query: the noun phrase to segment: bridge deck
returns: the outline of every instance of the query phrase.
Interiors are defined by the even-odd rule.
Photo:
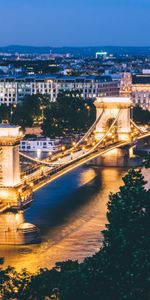
[[[30,177],[27,178],[27,182],[30,184],[31,180],[33,184],[33,191],[36,191],[45,185],[53,181],[75,169],[80,166],[95,158],[108,152],[119,147],[122,147],[128,144],[127,142],[119,142],[110,145],[104,148],[100,149],[95,149],[94,152],[93,152],[89,154],[85,154],[80,157],[66,163],[63,164],[65,165],[59,165],[61,166],[51,169],[47,168],[49,167],[44,167],[44,168],[40,177],[36,176],[38,175],[36,173],[34,178],[34,176]]]

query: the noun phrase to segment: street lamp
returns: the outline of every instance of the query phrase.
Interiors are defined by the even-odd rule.
[[[62,151],[62,153],[63,155],[66,148],[64,145],[62,145],[61,149]]]
[[[26,182],[27,176],[25,174],[24,179],[24,184],[26,184]]]
[[[66,150],[65,149],[65,146],[64,145],[61,147],[62,151]]]
[[[40,108],[42,115],[42,123],[43,125],[44,115],[44,108],[42,104],[40,107]]]
[[[10,116],[10,121],[12,121],[12,117],[13,113],[14,113],[13,108],[16,108],[16,104],[13,104],[11,107],[10,113],[11,117]]]
[[[76,143],[74,140],[72,143],[73,148],[74,146],[75,148]]]

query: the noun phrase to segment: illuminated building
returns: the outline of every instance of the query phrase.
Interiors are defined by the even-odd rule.
[[[137,105],[144,109],[150,110],[150,74],[144,72],[144,74],[138,75],[132,75],[129,73],[124,73],[122,76],[122,78],[120,84],[120,96],[127,96],[131,97],[134,106],[136,106]]]
[[[17,93],[17,83],[14,81],[7,79],[9,80],[0,80],[0,104],[4,103],[5,104],[8,106],[10,105],[8,104],[17,104],[17,98],[18,100]]]
[[[41,137],[42,138],[31,138],[26,140],[22,140],[20,144],[20,149],[21,151],[30,152],[42,151],[43,152],[58,152],[56,151],[60,150],[60,140],[58,139],[53,139]]]
[[[101,52],[103,51],[99,52],[96,52],[96,59],[100,58],[101,59],[106,59],[107,56],[107,52]]]
[[[72,91],[76,90],[80,91],[81,95],[84,99],[90,99],[100,96],[119,96],[119,81],[113,81],[111,77],[112,76],[85,75],[87,76],[58,76],[56,75],[51,77],[47,76],[38,76],[22,78],[3,78],[5,77],[0,78],[0,104],[6,104],[7,106],[11,104],[15,104],[19,101],[21,101],[24,97],[28,95],[41,94],[46,94],[50,95],[50,100],[51,102],[55,101],[60,91]]]
[[[120,83],[120,96],[123,97],[130,97],[132,93],[132,75],[129,73],[123,73],[122,76]]]
[[[150,110],[150,74],[144,74],[140,75],[134,75],[132,78],[132,99],[134,104],[137,105],[138,105],[144,109]]]

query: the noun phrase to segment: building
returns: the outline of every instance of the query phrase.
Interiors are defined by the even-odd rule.
[[[122,72],[122,76],[120,82],[120,96],[123,97],[130,97],[132,94],[132,75],[129,73],[124,72],[123,74]]]
[[[109,96],[119,96],[119,81],[114,80],[109,76],[88,75],[86,76],[60,76],[54,75],[56,76],[44,76],[22,77],[14,77],[10,78],[6,77],[0,77],[0,104],[5,104],[8,106],[11,104],[16,104],[23,99],[26,95],[39,94],[46,94],[50,95],[51,102],[56,101],[57,96],[60,91],[65,91],[80,90],[81,94],[84,99],[91,99],[96,97]]]
[[[102,52],[96,52],[96,59],[100,58],[101,59],[106,59],[107,56],[107,52],[100,51]]]
[[[144,109],[149,110],[150,110],[150,73],[146,73],[146,75],[145,72],[143,74],[133,75],[132,75],[129,73],[123,73],[120,85],[120,96],[130,96],[132,100],[134,106],[138,106],[137,105]]]
[[[7,104],[5,105],[9,106],[9,104],[16,104],[18,99],[18,92],[17,94],[18,87],[17,82],[14,82],[16,81],[10,79],[9,81],[9,79],[5,80],[1,80],[0,78],[0,104]]]
[[[138,105],[144,109],[146,109],[150,111],[150,74],[144,74],[140,75],[133,75],[132,78],[132,98],[134,105]]]
[[[61,148],[60,140],[58,139],[53,139],[41,137],[37,138],[31,138],[26,140],[22,140],[20,143],[20,149],[21,151],[30,152],[56,152],[60,150]]]

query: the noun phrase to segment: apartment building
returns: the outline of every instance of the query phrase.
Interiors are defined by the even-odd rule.
[[[15,81],[11,80],[7,79],[9,80],[1,80],[0,78],[0,104],[6,104],[8,106],[10,104],[17,104],[18,99],[17,88],[17,83]]]
[[[26,95],[39,94],[46,94],[50,95],[51,102],[56,101],[57,96],[60,91],[65,91],[80,90],[81,94],[84,99],[91,99],[100,96],[119,96],[119,81],[112,80],[111,76],[104,76],[90,75],[92,76],[86,75],[88,76],[78,76],[80,77],[72,76],[50,76],[52,77],[44,76],[40,76],[16,78],[12,78],[4,77],[0,78],[0,104],[5,103],[7,106],[11,104],[16,104],[23,99]]]

